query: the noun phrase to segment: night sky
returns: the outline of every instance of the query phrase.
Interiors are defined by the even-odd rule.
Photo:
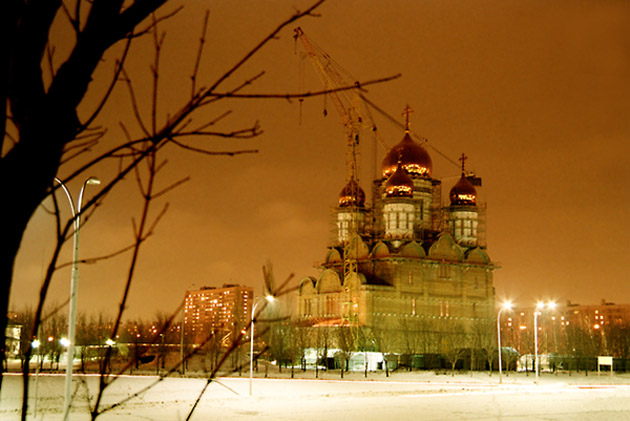
[[[630,164],[630,1],[497,1],[442,0],[330,1],[317,10],[321,16],[306,18],[288,27],[225,84],[223,91],[264,70],[266,74],[244,92],[281,93],[323,89],[311,64],[299,57],[303,47],[294,44],[293,29],[296,25],[359,81],[402,73],[398,80],[367,88],[369,98],[399,120],[407,103],[412,107],[411,129],[428,140],[434,165],[433,176],[443,180],[443,199],[458,178],[459,169],[435,150],[456,161],[462,152],[468,156],[467,167],[483,179],[480,200],[487,203],[487,240],[489,257],[501,266],[494,278],[497,299],[509,298],[526,307],[539,298],[593,304],[603,299],[630,304],[630,218]],[[199,113],[198,120],[211,119],[229,109],[233,112],[215,128],[231,132],[259,121],[265,133],[253,140],[192,140],[187,143],[219,150],[260,149],[258,154],[233,157],[207,157],[169,146],[163,156],[169,160],[158,182],[164,187],[188,175],[192,180],[156,201],[154,216],[167,201],[171,206],[143,251],[127,308],[128,317],[153,318],[158,310],[173,311],[189,288],[227,283],[251,284],[260,295],[263,263],[272,261],[278,281],[295,272],[295,285],[303,276],[318,275],[312,264],[324,258],[330,233],[330,208],[335,205],[345,177],[345,133],[331,101],[317,98],[303,102],[280,100],[229,100]],[[210,9],[209,31],[199,84],[208,85],[285,18],[312,2],[291,0],[226,2],[185,1],[185,9],[160,28],[168,30],[163,49],[158,113],[163,118],[186,100],[205,9]],[[132,242],[132,217],[138,218],[140,203],[132,176],[106,200],[81,230],[81,258],[110,254]],[[31,222],[17,262],[11,300],[12,309],[35,305],[45,265],[53,246],[54,218],[40,210]],[[115,313],[128,267],[128,254],[101,263],[81,267],[78,311]],[[138,41],[128,65],[145,117],[149,115],[151,38]],[[119,120],[138,135],[125,89],[118,88],[99,123],[110,128],[102,144],[122,138]],[[374,170],[372,135],[362,136],[361,184],[367,193]],[[388,148],[402,140],[403,131],[375,112],[378,131]],[[85,116],[114,65],[111,54],[100,69],[82,110]],[[55,277],[49,300],[60,302],[68,295],[69,270],[60,270]],[[63,24],[54,28],[59,63],[71,34]],[[91,170],[105,182],[115,174],[117,161]],[[77,163],[71,162],[58,173],[62,179]],[[71,260],[71,243],[65,247],[62,261]],[[69,185],[76,199],[82,180]],[[62,211],[70,212],[64,198],[60,197]],[[378,146],[378,168],[385,150]],[[99,188],[90,185],[87,198]]]

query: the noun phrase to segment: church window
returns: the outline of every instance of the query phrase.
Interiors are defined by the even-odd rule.
[[[305,314],[307,315],[311,315],[311,299],[306,299],[305,302]]]
[[[439,265],[438,268],[438,277],[442,279],[446,279],[450,278],[451,274],[451,270],[450,266],[446,265]]]

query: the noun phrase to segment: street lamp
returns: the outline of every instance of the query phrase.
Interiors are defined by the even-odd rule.
[[[502,362],[501,341],[501,335],[500,320],[501,312],[504,310],[511,310],[512,306],[511,302],[505,302],[500,309],[497,316],[497,322],[498,344],[498,356],[499,378],[499,383],[502,384]]]
[[[539,370],[538,345],[538,334],[537,317],[540,311],[545,308],[544,302],[540,301],[537,304],[536,309],[534,313],[534,331],[535,353],[535,383],[538,384]],[[556,306],[556,302],[548,302],[548,308],[553,310]]]
[[[38,384],[39,374],[41,362],[41,353],[38,348],[39,348],[41,344],[39,339],[35,338],[31,343],[32,348],[38,351],[36,360],[35,379],[35,392],[33,410],[33,414],[35,418],[37,415],[38,390]],[[27,364],[31,364],[28,361]]]
[[[253,368],[253,363],[254,329],[254,321],[255,311],[258,305],[262,301],[258,300],[254,305],[251,312],[251,317],[250,324],[251,322],[250,341],[250,372],[249,391],[249,395],[252,396]],[[276,298],[272,295],[268,295],[264,297],[269,303],[273,303]]]
[[[96,185],[100,184],[100,180],[95,177],[90,177],[84,182],[80,192],[76,208],[71,195],[67,187],[59,178],[55,177],[55,181],[61,186],[67,197],[71,208],[74,221],[74,233],[73,237],[74,241],[72,268],[71,273],[70,296],[68,333],[68,345],[65,386],[64,409],[64,420],[68,421],[71,402],[72,380],[72,375],[74,351],[76,318],[77,298],[79,273],[78,268],[79,236],[82,202],[84,192],[87,185]]]

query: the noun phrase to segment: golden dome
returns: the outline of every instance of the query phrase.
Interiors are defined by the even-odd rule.
[[[476,197],[477,193],[475,188],[466,177],[464,173],[462,173],[460,180],[454,185],[449,194],[451,205],[476,205]]]
[[[408,132],[406,132],[404,137],[401,142],[392,147],[386,154],[383,160],[382,167],[382,174],[385,179],[396,171],[399,160],[406,173],[413,177],[419,176],[422,177],[430,177],[432,170],[432,161],[427,151],[417,143],[412,140]]]
[[[399,160],[396,170],[389,178],[385,184],[385,193],[386,197],[413,197],[413,181],[403,168],[401,163]]]
[[[339,195],[339,207],[347,207],[351,206],[364,207],[366,197],[364,192],[362,188],[357,184],[356,180],[352,179],[348,181],[348,182],[341,191]]]

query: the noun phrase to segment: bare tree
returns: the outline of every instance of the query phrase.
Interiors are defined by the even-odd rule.
[[[195,139],[218,138],[240,139],[256,137],[262,132],[257,122],[249,126],[229,129],[213,129],[231,113],[226,110],[213,117],[200,117],[197,112],[228,98],[302,98],[331,92],[241,94],[242,89],[256,81],[262,72],[226,88],[226,82],[285,27],[306,16],[313,16],[313,12],[324,0],[319,0],[303,11],[298,11],[281,23],[233,65],[228,67],[218,78],[203,85],[198,82],[199,58],[202,54],[208,19],[204,22],[199,52],[191,71],[191,97],[179,105],[174,105],[165,117],[157,114],[160,58],[164,35],[158,24],[178,13],[178,8],[165,6],[167,0],[77,0],[73,2],[9,0],[0,5],[0,14],[7,41],[0,52],[0,107],[3,132],[0,162],[0,178],[13,181],[2,185],[2,197],[13,205],[0,207],[3,224],[0,233],[3,249],[0,265],[0,340],[4,344],[9,294],[13,278],[14,264],[26,226],[41,202],[59,187],[52,182],[63,166],[67,182],[82,177],[94,167],[108,160],[115,160],[118,170],[84,206],[82,213],[85,217],[128,175],[134,176],[143,201],[138,218],[134,220],[134,243],[122,250],[130,254],[129,268],[118,310],[108,336],[113,338],[118,334],[141,247],[152,234],[167,206],[151,217],[152,202],[186,180],[175,181],[165,185],[158,183],[157,177],[165,162],[161,155],[167,145],[209,155],[233,155],[256,152],[251,150],[216,151],[194,143]],[[151,65],[152,89],[148,103],[148,119],[144,119],[132,80],[125,67],[131,44],[142,37],[149,37],[154,47],[154,61]],[[106,137],[106,129],[97,126],[100,113],[118,83],[123,83],[129,94],[131,107],[140,135],[134,137],[128,127],[122,126],[123,136]],[[43,280],[31,334],[37,333],[53,274],[60,266],[57,262],[63,245],[72,233],[74,219],[62,221],[54,194],[57,241]],[[97,69],[107,65],[115,55],[111,80],[102,91],[98,101],[89,103],[84,99]],[[74,32],[74,43],[70,46],[68,55],[59,59],[55,56],[55,29],[57,21],[68,25]],[[110,345],[104,354],[99,390],[92,409],[93,418],[117,405],[100,408],[102,393],[113,380],[108,377],[108,367],[113,351]],[[369,84],[391,79],[385,78],[339,89],[361,89]],[[28,364],[24,364],[24,396],[28,396]],[[82,157],[78,168],[67,167],[69,162],[75,163],[78,156]],[[23,399],[22,418],[27,414],[27,400]],[[32,351],[29,346],[24,354],[27,361]]]
[[[327,360],[328,356],[328,349],[330,342],[330,328],[323,326],[314,326],[310,328],[310,335],[312,339],[316,352],[315,370],[316,370],[315,374],[316,378],[319,378],[319,367],[321,361],[323,363],[325,368],[328,368]]]
[[[465,326],[461,321],[449,318],[442,318],[439,323],[440,327],[443,353],[451,365],[451,375],[454,376],[456,365],[462,358],[465,353],[467,345],[469,344],[469,338]]]
[[[472,371],[476,369],[475,363],[479,358],[475,359],[475,351],[478,350],[482,352],[480,356],[482,363],[484,356],[487,363],[488,363],[490,376],[492,373],[493,362],[498,355],[497,345],[496,328],[492,319],[486,318],[479,318],[472,321],[470,331],[471,359],[470,366]]]
[[[171,329],[171,319],[170,315],[162,310],[161,310],[156,313],[155,319],[156,319],[154,326],[154,334],[158,337],[157,343],[156,374],[159,374],[159,370],[166,368],[166,361],[168,345],[170,342],[167,337]]]
[[[396,346],[396,334],[393,328],[392,323],[390,318],[385,316],[380,316],[375,318],[374,323],[371,329],[373,340],[377,350],[382,353],[384,360],[383,364],[386,373],[386,377],[389,377],[389,362],[388,360],[389,354],[393,352]]]
[[[613,356],[617,357],[622,359],[624,365],[622,370],[626,371],[626,362],[630,356],[630,320],[620,319],[622,320],[614,321],[607,325],[607,334],[609,346]]]
[[[336,335],[335,336],[336,343],[339,349],[338,355],[340,359],[340,377],[344,379],[344,371],[348,371],[349,360],[352,352],[355,348],[355,344],[353,334],[351,327],[347,326],[338,326],[335,330]]]

